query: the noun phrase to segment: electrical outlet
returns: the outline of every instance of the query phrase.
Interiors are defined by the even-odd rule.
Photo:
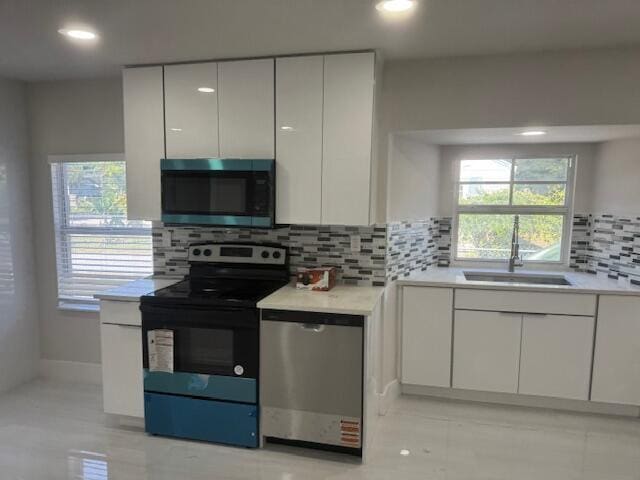
[[[350,238],[350,244],[351,252],[357,253],[361,251],[361,237],[358,235],[351,235]]]
[[[163,230],[162,235],[162,246],[166,248],[170,248],[172,245],[172,236],[170,231]]]

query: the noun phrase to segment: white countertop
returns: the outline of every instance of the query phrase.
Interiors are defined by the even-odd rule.
[[[169,286],[183,280],[183,277],[173,277],[149,277],[133,281],[112,289],[94,295],[94,298],[102,300],[132,301],[139,301],[141,296]]]
[[[484,281],[474,281],[466,280],[463,271],[474,271],[506,273],[506,271],[497,269],[457,268],[435,268],[424,272],[412,274],[408,277],[396,280],[399,285],[412,286],[436,286],[498,290],[516,290],[602,294],[629,295],[640,295],[640,287],[628,284],[620,283],[603,275],[599,275],[569,271],[516,270],[516,274],[526,273],[539,274],[564,275],[572,285],[541,285],[521,283],[500,283]]]
[[[286,310],[359,315],[368,316],[372,314],[381,298],[384,289],[380,287],[352,286],[348,285],[338,285],[328,292],[309,291],[296,289],[294,284],[290,284],[280,289],[258,302],[257,306],[261,309]]]

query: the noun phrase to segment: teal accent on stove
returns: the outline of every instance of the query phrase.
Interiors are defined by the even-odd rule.
[[[204,171],[271,171],[275,163],[273,159],[234,159],[226,158],[222,159],[218,158],[202,158],[198,159],[161,159],[161,170]]]
[[[254,448],[258,448],[258,405],[252,405],[214,401],[180,396],[144,392],[145,418],[145,430],[150,434],[221,443]]]
[[[161,372],[151,372],[144,368],[144,392],[151,392],[190,396],[249,403],[257,403],[257,383],[255,379],[225,376],[178,372],[171,373]]]

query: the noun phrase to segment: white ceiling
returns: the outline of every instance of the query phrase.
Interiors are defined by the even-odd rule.
[[[28,80],[55,79],[115,75],[123,64],[154,63],[203,59],[241,57],[304,52],[378,48],[387,59],[401,59],[613,46],[640,44],[640,0],[422,0],[413,15],[402,20],[383,19],[373,7],[375,0],[0,0],[0,75]],[[100,31],[101,41],[92,47],[78,47],[56,32],[70,21],[88,24]]]
[[[594,143],[617,139],[632,138],[640,138],[640,125],[605,125],[601,126],[565,126],[541,127],[528,129],[520,128],[489,128],[467,129],[452,129],[430,130],[400,133],[400,135],[431,144],[440,145],[467,145],[490,144],[514,144],[521,143],[525,144],[540,143]],[[527,136],[517,135],[526,130],[545,130],[547,135],[537,136]]]

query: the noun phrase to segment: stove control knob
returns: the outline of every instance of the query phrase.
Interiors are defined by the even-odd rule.
[[[278,251],[274,251],[272,256],[273,256],[274,259],[279,259],[281,257],[281,253]]]
[[[212,252],[210,249],[205,249],[203,253],[205,257],[206,255],[207,257],[211,256]]]
[[[195,256],[199,256],[201,254],[201,250],[197,248],[193,250],[193,255]]]
[[[244,372],[244,370],[243,366],[239,365],[236,365],[234,368],[234,373],[238,376],[242,376]]]
[[[269,252],[265,250],[261,253],[262,258],[266,259],[269,258]]]

